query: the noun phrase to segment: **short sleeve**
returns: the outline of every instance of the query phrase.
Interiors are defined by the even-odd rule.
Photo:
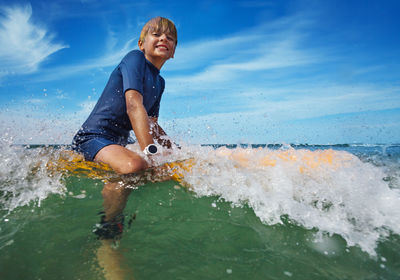
[[[161,90],[159,97],[155,103],[150,110],[148,114],[149,116],[153,117],[157,117],[159,116],[159,112],[160,108],[161,98],[165,88],[165,81],[160,75],[160,85],[161,83],[160,92]]]
[[[122,76],[123,84],[123,90],[124,94],[127,90],[133,89],[143,94],[143,89],[144,85],[143,85],[145,69],[145,58],[143,53],[138,50],[134,50],[129,53],[124,57],[119,65]]]

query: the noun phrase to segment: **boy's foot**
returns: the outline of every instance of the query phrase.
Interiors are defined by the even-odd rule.
[[[124,223],[125,217],[123,214],[118,215],[115,217],[110,221],[106,222],[105,219],[105,212],[101,212],[98,214],[102,214],[100,223],[95,225],[95,229],[93,231],[94,234],[96,234],[98,239],[101,240],[105,240],[110,239],[117,240],[121,239],[124,227]],[[130,216],[128,223],[128,227],[129,229],[132,223],[136,218],[136,213]]]
[[[97,235],[98,240],[103,240],[112,239],[117,240],[121,239],[123,231],[124,225],[124,215],[122,214],[118,215],[115,217],[110,221],[105,221],[105,216],[102,211],[98,214],[102,214],[100,223],[95,225],[95,230],[94,228],[93,233]]]

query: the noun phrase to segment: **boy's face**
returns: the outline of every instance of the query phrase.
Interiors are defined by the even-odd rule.
[[[164,33],[157,31],[151,31],[145,36],[144,41],[138,41],[139,48],[144,52],[147,59],[151,62],[157,67],[160,62],[162,66],[168,58],[173,58],[175,50],[176,44],[174,37],[168,32]]]

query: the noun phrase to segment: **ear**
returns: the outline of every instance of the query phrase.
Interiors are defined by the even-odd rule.
[[[138,44],[139,48],[143,53],[144,51],[143,41],[142,40],[138,40]]]

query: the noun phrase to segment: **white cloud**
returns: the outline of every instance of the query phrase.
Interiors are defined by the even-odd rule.
[[[268,47],[253,46],[253,52],[256,53],[251,55],[245,54],[238,56],[238,61],[234,61],[230,58],[228,59],[232,62],[225,62],[221,61],[207,68],[203,71],[195,74],[190,77],[179,77],[179,79],[188,80],[192,83],[198,82],[202,83],[206,82],[222,82],[228,80],[234,80],[237,76],[241,76],[243,71],[252,72],[269,70],[297,66],[310,64],[316,62],[315,58],[309,55],[304,51],[295,48],[295,40],[289,39],[284,39],[283,41],[273,42],[268,42]],[[243,38],[244,42],[248,38]],[[241,61],[244,57],[246,61]]]
[[[61,44],[53,43],[54,35],[50,34],[46,29],[32,22],[32,9],[30,5],[22,7],[17,6],[11,7],[6,7],[1,9],[1,14],[3,15],[0,19],[0,76],[11,74],[20,74],[31,73],[37,70],[40,64],[50,55],[68,46]]]
[[[317,48],[305,41],[307,21],[297,17],[283,19],[275,24],[259,26],[219,39],[204,39],[187,43],[178,46],[175,59],[167,62],[161,73],[167,80],[166,93],[163,98],[161,122],[165,122],[167,131],[195,142],[201,143],[243,141],[257,142],[308,141],[334,141],[327,136],[323,138],[320,134],[330,126],[343,126],[334,116],[341,115],[340,122],[350,114],[355,113],[351,120],[356,121],[358,128],[369,121],[360,112],[374,110],[389,110],[395,108],[400,104],[399,89],[381,85],[355,84],[335,80],[336,72],[324,68],[333,65],[342,58],[325,47]],[[131,39],[120,45],[122,36],[109,27],[104,45],[104,55],[83,61],[77,64],[42,70],[39,77],[34,77],[42,81],[62,79],[66,76],[104,67],[115,67],[124,55],[134,47],[136,39]],[[63,117],[61,121],[66,137],[61,132],[53,135],[59,135],[68,144],[73,134],[89,114],[95,104],[94,100],[86,100],[79,104],[80,110],[72,115]],[[41,131],[52,131],[52,124],[46,124],[46,118],[42,121],[34,121],[46,128],[38,131],[34,123],[28,126],[34,128],[28,135],[37,135],[37,139],[47,139]],[[378,65],[367,68],[353,65],[354,75],[379,70]],[[309,120],[321,119],[330,116],[327,120],[313,123]],[[20,122],[30,124],[30,120]],[[307,122],[311,130],[306,129]],[[352,130],[346,128],[350,135]],[[308,67],[313,69],[308,73]],[[181,117],[171,121],[176,116]]]
[[[167,62],[163,69],[166,71],[171,71],[191,69],[195,69],[197,67],[206,65],[218,61],[226,61],[226,59],[236,55],[243,51],[244,42],[254,41],[260,38],[260,34],[236,34],[231,36],[217,39],[209,38],[191,42],[177,46],[175,58]]]
[[[163,98],[164,106],[171,109],[162,109],[166,116],[192,115],[203,115],[207,112],[246,114],[250,112],[255,113],[254,118],[265,120],[264,116],[278,122],[321,117],[328,115],[356,113],[372,110],[387,110],[400,107],[399,88],[381,84],[355,83],[348,81],[336,80],[337,72],[331,70],[347,62],[346,58],[340,56],[329,48],[317,47],[307,41],[308,28],[314,23],[310,20],[297,16],[284,19],[269,26],[260,26],[217,40],[207,40],[194,42],[177,48],[176,61],[172,61],[170,69],[168,61],[166,65],[166,94]],[[354,64],[352,68],[356,74],[378,70],[383,67],[373,65],[367,68]],[[208,99],[201,104],[191,105],[186,100],[195,100],[200,104],[199,94]],[[172,102],[181,102],[180,106]]]
[[[129,39],[121,48],[114,50],[109,50],[102,56],[84,61],[82,63],[71,65],[65,65],[49,69],[45,69],[41,71],[40,76],[33,80],[42,82],[47,81],[60,80],[66,78],[64,77],[73,76],[83,72],[95,69],[101,69],[107,67],[116,67],[121,60],[132,48],[133,43],[135,39]],[[112,47],[114,38],[110,38],[107,42],[108,47]]]
[[[233,81],[244,71],[261,71],[307,64],[316,62],[315,54],[311,55],[303,49],[298,48],[297,44],[301,36],[300,30],[305,24],[300,24],[296,16],[296,29],[292,26],[294,19],[286,19],[272,23],[267,26],[263,25],[227,36],[223,38],[208,38],[179,45],[175,54],[175,58],[167,62],[162,70],[162,75],[168,76],[168,85],[179,84],[183,85],[190,84],[194,86],[207,84],[211,86],[217,83]],[[57,80],[80,72],[107,67],[116,66],[125,54],[136,47],[136,38],[132,38],[125,42],[120,48],[116,48],[119,38],[118,33],[108,26],[106,31],[107,37],[104,44],[105,48],[105,54],[99,57],[86,60],[81,63],[72,65],[64,65],[55,69],[44,70],[36,80],[43,81]],[[172,87],[168,90],[176,91]]]
[[[304,28],[308,23],[304,22],[293,27],[293,20],[288,19],[274,23],[267,27],[263,25],[220,39],[206,39],[178,47],[175,59],[167,62],[163,70],[168,84],[167,91],[182,96],[188,95],[188,84],[194,89],[200,89],[204,91],[220,88],[241,88],[245,78],[247,86],[261,76],[271,71],[282,70],[285,74],[296,67],[307,67],[313,64],[321,63],[327,59],[322,50],[317,50],[312,47],[304,47],[302,43]]]

